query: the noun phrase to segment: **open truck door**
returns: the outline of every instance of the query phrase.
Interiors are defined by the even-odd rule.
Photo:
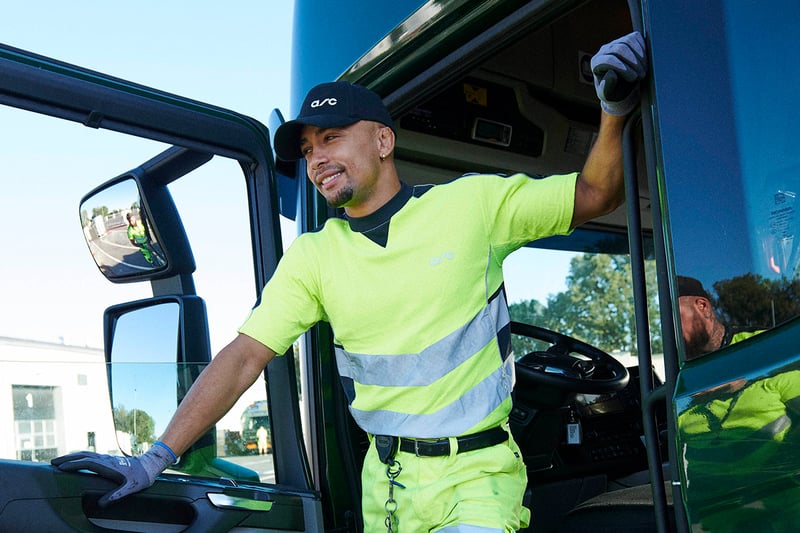
[[[151,444],[210,357],[207,307],[194,288],[194,255],[168,186],[179,180],[191,181],[195,171],[213,160],[226,160],[244,183],[248,200],[253,262],[253,301],[276,265],[282,250],[271,152],[266,128],[251,118],[2,45],[0,49],[0,103],[33,113],[166,145],[147,160],[88,192],[80,204],[78,220],[100,274],[116,284],[148,284],[152,296],[111,306],[105,312],[104,386],[97,387],[82,367],[39,362],[39,374],[78,375],[59,386],[13,386],[18,437],[39,426],[39,438],[52,443],[49,449],[29,440],[14,459],[0,460],[0,529],[12,531],[168,530],[227,531],[238,527],[288,531],[319,531],[322,527],[319,495],[312,487],[300,434],[293,357],[281,358],[267,368],[257,383],[265,400],[273,395],[281,400],[269,403],[272,449],[268,464],[243,463],[238,457],[223,458],[225,448],[218,433],[211,430],[148,490],[104,508],[97,506],[98,498],[116,485],[96,475],[62,472],[48,465],[49,458],[86,448],[117,455],[143,453]],[[89,419],[112,417],[114,428],[111,438],[94,430]],[[67,385],[73,378],[96,393],[76,402]],[[37,379],[19,368],[12,379],[26,384]],[[207,216],[214,217],[214,197],[209,191],[197,191],[208,196]],[[49,169],[44,175],[59,180],[57,169]]]

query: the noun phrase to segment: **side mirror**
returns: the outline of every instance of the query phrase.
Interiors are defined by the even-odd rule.
[[[80,218],[84,236],[92,256],[100,271],[110,280],[122,280],[164,270],[168,267],[167,257],[159,241],[157,230],[142,201],[142,196],[136,181],[133,177],[128,177],[112,183],[84,198],[80,206]]]
[[[129,454],[143,453],[166,428],[178,405],[202,370],[211,360],[205,305],[200,297],[175,295],[152,298],[113,306],[107,309],[104,316],[105,353],[108,365],[109,390],[120,449]],[[213,434],[205,438],[213,439]]]
[[[172,301],[134,309],[118,316],[115,321],[110,357],[109,378],[113,414],[118,443],[121,450],[128,455],[140,454],[147,450],[165,429],[177,406],[177,398],[180,385],[177,357],[180,317],[180,306],[178,302]]]
[[[80,204],[80,220],[89,249],[101,273],[112,282],[123,283],[146,280],[153,281],[179,277],[188,278],[196,270],[193,255],[179,214],[168,188],[168,184],[200,167],[212,159],[211,154],[173,146],[135,168],[110,180],[86,194]],[[169,289],[170,295],[176,291]]]
[[[201,298],[194,296],[164,296],[114,306],[107,309],[104,316],[109,388],[119,448],[127,455],[136,455],[146,452],[163,432],[189,389],[211,359],[205,306]],[[246,481],[259,481],[258,472],[218,458],[214,428],[201,438],[181,458],[174,470],[194,475],[229,478]]]

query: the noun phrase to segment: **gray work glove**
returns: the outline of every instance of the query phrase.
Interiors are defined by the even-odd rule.
[[[72,472],[80,470],[88,470],[108,479],[115,481],[121,484],[118,488],[103,495],[98,502],[101,507],[105,507],[109,504],[124,497],[150,487],[154,482],[156,477],[174,462],[174,457],[165,447],[154,445],[144,455],[130,457],[105,455],[92,452],[79,452],[58,457],[51,460],[51,464],[63,471]]]
[[[595,90],[601,102],[601,108],[611,115],[623,116],[629,114],[639,103],[639,81],[645,77],[647,70],[647,60],[645,42],[640,32],[634,32],[602,46],[591,60],[591,67],[594,79]]]

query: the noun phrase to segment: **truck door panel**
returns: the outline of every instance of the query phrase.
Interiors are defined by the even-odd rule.
[[[727,334],[721,346],[690,357],[679,320],[677,287],[672,299],[680,368],[673,399],[676,422],[677,461],[690,527],[713,530],[729,527],[763,529],[765,523],[777,528],[798,523],[797,494],[791,474],[800,468],[800,455],[795,444],[797,381],[800,358],[796,345],[798,330],[798,228],[795,199],[800,183],[800,157],[793,141],[800,114],[794,101],[798,75],[790,60],[778,51],[791,47],[798,11],[794,2],[780,2],[767,7],[722,0],[697,4],[690,2],[648,3],[646,27],[652,52],[652,78],[655,90],[655,124],[670,239],[671,268],[676,275],[694,277],[702,283]],[[757,334],[739,342],[733,328],[748,329]]]
[[[84,159],[81,179],[70,180],[66,167],[42,169],[41,183],[31,183],[32,198],[56,194],[72,215],[55,218],[55,211],[44,211],[40,216],[53,218],[56,237],[68,236],[67,226],[81,238],[76,209],[81,196],[92,187],[77,184],[87,177],[98,184],[109,177],[142,167],[152,172],[153,183],[168,184],[181,218],[186,217],[188,241],[211,237],[220,240],[211,257],[182,250],[181,265],[197,262],[197,268],[165,277],[142,277],[140,281],[111,286],[96,270],[91,273],[102,282],[96,317],[73,317],[96,323],[101,330],[103,308],[120,302],[145,301],[161,295],[191,296],[229,292],[241,295],[237,314],[209,304],[208,315],[213,321],[225,323],[225,338],[211,337],[215,346],[230,339],[274,267],[282,249],[271,170],[273,166],[266,127],[248,117],[0,45],[0,99],[4,113],[27,113],[32,129],[41,128],[41,136],[31,135],[30,153],[45,149],[51,132],[85,138],[86,152],[70,154],[70,161]],[[148,491],[102,510],[96,506],[97,498],[115,484],[96,475],[63,473],[48,465],[51,457],[85,449],[119,453],[106,381],[107,369],[102,348],[4,340],[0,382],[14,390],[13,401],[0,402],[1,413],[8,413],[14,425],[2,440],[0,466],[0,530],[98,531],[103,530],[228,530],[235,526],[294,531],[318,530],[321,523],[319,496],[312,490],[298,426],[297,404],[287,400],[274,407],[273,448],[265,461],[274,465],[268,478],[258,471],[260,480],[233,481],[211,476],[164,474]],[[35,242],[34,236],[15,231],[22,243],[43,242],[53,252],[51,265],[27,265],[31,273],[41,272],[38,282],[59,287],[38,303],[45,306],[48,298],[84,298],[93,285],[81,287],[77,280],[55,279],[60,253],[84,255],[88,272],[95,268],[81,243],[62,252],[62,238]],[[218,189],[238,189],[237,223],[243,224],[236,231],[253,236],[248,250],[236,249],[209,229],[229,223]],[[211,161],[187,175],[148,159],[172,146],[178,151],[208,154]],[[291,390],[296,388],[292,365],[279,364],[270,369],[270,386]],[[230,281],[223,286],[207,288],[205,273],[230,267]],[[208,342],[208,333],[194,328],[187,333]],[[261,397],[266,398],[267,382],[258,380]],[[14,171],[2,170],[3,179],[13,179]],[[217,438],[217,451],[224,453],[223,438]],[[234,423],[240,423],[241,412],[233,412]],[[128,147],[125,151],[111,151],[119,144]],[[24,265],[24,256],[18,256],[15,264]],[[247,463],[251,457],[233,458]]]

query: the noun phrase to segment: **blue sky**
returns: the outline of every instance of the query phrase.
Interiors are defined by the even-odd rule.
[[[274,107],[289,115],[292,1],[231,0],[227,2],[142,0],[132,3],[97,1],[64,2],[52,0],[7,3],[0,18],[0,42],[162,90],[238,111],[266,123]],[[102,310],[109,304],[148,296],[146,284],[113,285],[101,277],[87,253],[76,214],[80,197],[94,187],[157,154],[151,144],[139,146],[128,137],[121,148],[111,133],[103,136],[88,128],[0,106],[0,223],[7,235],[0,258],[0,335],[100,347]],[[254,299],[251,267],[248,263],[249,235],[244,231],[206,241],[216,247],[196,243],[195,255],[206,271],[195,278],[199,294],[237,295],[234,314],[226,312],[220,321],[213,316],[220,306],[209,306],[210,321],[222,322],[222,336],[212,340],[212,350],[230,339]],[[231,266],[215,260],[224,248],[226,257],[242,257],[240,274],[230,274],[231,285],[223,287],[204,280],[207,272],[219,273]],[[243,219],[245,209],[241,203],[226,205],[214,198],[216,209]],[[204,188],[172,193],[202,200]]]
[[[288,101],[292,2],[281,0],[230,0],[222,3],[203,0],[112,2],[97,0],[81,0],[74,2],[47,1],[8,2],[0,19],[0,42],[150,86],[245,113],[266,122],[271,107]]]

